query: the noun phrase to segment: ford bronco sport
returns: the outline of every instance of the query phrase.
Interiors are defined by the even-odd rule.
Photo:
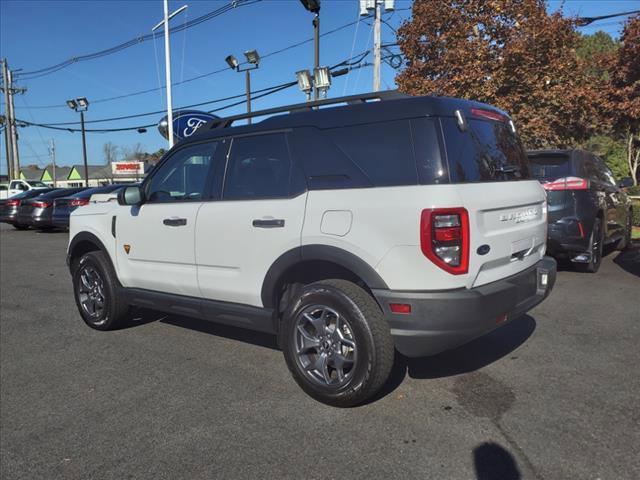
[[[447,98],[402,96],[395,91],[325,100],[213,120],[170,150],[142,184],[121,189],[117,201],[93,202],[71,214],[68,258],[78,310],[91,328],[109,330],[123,326],[131,306],[146,307],[276,334],[289,369],[303,390],[320,401],[337,406],[352,406],[371,398],[387,381],[394,359],[394,349],[409,357],[427,356],[464,344],[523,314],[544,299],[554,286],[556,262],[545,255],[547,214],[544,188],[531,178],[527,158],[508,115],[486,104]],[[252,125],[233,126],[236,121],[254,117],[268,117]]]

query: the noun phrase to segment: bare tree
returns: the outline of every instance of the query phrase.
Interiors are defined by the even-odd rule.
[[[138,142],[130,146],[122,148],[123,157],[128,160],[137,160],[141,159],[144,155],[144,146]]]
[[[117,160],[117,158],[119,147],[118,147],[110,141],[103,145],[103,153],[106,164],[109,165]]]

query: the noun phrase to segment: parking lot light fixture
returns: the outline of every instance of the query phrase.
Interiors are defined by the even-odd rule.
[[[328,67],[319,67],[314,69],[313,82],[314,80],[314,86],[321,96],[326,98],[329,89],[331,85],[331,73]]]
[[[260,59],[260,57],[256,49],[253,50],[250,50],[245,52],[244,54],[246,58],[248,63],[258,66]]]
[[[299,89],[307,95],[307,101],[311,100],[311,93],[313,88],[312,81],[311,73],[307,70],[303,70],[296,72],[296,75]]]
[[[228,64],[231,69],[238,70],[239,66],[239,62],[238,61],[234,55],[228,55],[225,59],[226,63]]]
[[[79,98],[67,100],[67,105],[73,110],[80,113],[81,125],[82,137],[83,157],[85,180],[85,186],[88,187],[88,165],[87,161],[86,140],[85,124],[84,117],[84,113],[88,108],[89,102],[86,97],[79,97]]]

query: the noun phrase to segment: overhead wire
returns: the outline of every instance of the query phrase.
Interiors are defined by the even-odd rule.
[[[148,34],[140,35],[134,38],[109,48],[88,54],[75,56],[57,64],[30,71],[16,73],[16,77],[23,80],[39,78],[43,76],[51,74],[76,63],[91,60],[113,54],[146,41],[153,39],[154,35],[152,32]],[[169,33],[175,33],[190,28],[217,17],[239,7],[248,6],[259,2],[263,0],[235,0],[227,4],[181,25],[171,28]]]

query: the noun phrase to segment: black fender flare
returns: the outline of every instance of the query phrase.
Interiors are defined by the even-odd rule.
[[[337,247],[319,244],[313,244],[294,248],[286,252],[276,259],[267,272],[263,281],[261,296],[262,304],[267,308],[275,308],[274,301],[275,290],[281,277],[287,269],[301,262],[315,260],[327,261],[342,266],[363,280],[370,289],[388,289],[387,285],[373,267],[354,254]]]
[[[68,267],[71,268],[71,260],[72,254],[76,246],[80,243],[86,241],[94,244],[110,258],[108,251],[101,240],[95,235],[89,232],[80,232],[76,234],[70,242],[67,251],[66,262]],[[110,262],[112,260],[109,258]]]

